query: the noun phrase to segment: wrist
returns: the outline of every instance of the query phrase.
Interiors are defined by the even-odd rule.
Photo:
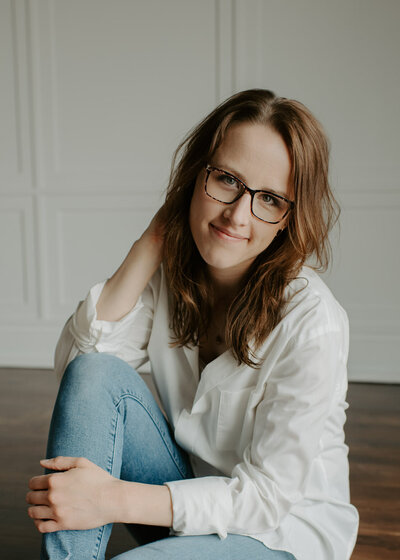
[[[155,485],[117,480],[120,484],[116,485],[113,493],[111,510],[114,522],[143,524],[150,525],[156,525],[168,527],[172,526],[172,504],[170,492],[167,486],[163,485]]]
[[[118,523],[123,522],[123,513],[124,481],[113,477],[113,479],[102,489],[101,498],[101,503],[107,519],[106,523]]]

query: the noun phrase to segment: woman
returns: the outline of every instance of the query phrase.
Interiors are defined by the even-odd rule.
[[[348,328],[346,314],[310,266],[325,268],[329,256],[328,232],[336,217],[336,205],[328,184],[328,146],[320,124],[300,102],[277,97],[268,90],[250,90],[236,94],[214,110],[188,136],[176,152],[166,202],[111,279],[94,286],[66,324],[56,349],[55,370],[63,376],[50,428],[45,475],[31,478],[28,511],[43,536],[42,558],[103,558],[113,522],[126,522],[141,546],[118,556],[118,560],[153,559],[187,559],[344,560],[350,558],[357,534],[358,514],[349,501],[347,449],[344,436]],[[136,371],[150,371],[165,413],[165,418]]]

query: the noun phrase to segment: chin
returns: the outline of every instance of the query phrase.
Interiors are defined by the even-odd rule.
[[[232,254],[222,254],[218,251],[199,251],[200,254],[203,260],[207,265],[216,269],[222,269],[229,268],[233,266],[237,266],[240,262],[240,261],[232,259]]]
[[[246,259],[240,260],[234,260],[231,258],[211,258],[203,259],[206,264],[211,270],[218,271],[227,271],[231,270],[233,275],[240,275],[245,274],[248,269],[254,261],[254,257]]]

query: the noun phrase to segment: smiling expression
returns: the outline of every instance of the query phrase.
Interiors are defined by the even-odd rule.
[[[278,232],[285,227],[286,218],[277,224],[269,224],[258,219],[251,212],[251,195],[247,192],[237,201],[228,205],[219,202],[209,197],[204,188],[206,172],[204,168],[197,177],[190,208],[189,221],[193,238],[201,256],[208,266],[211,277],[239,279],[243,276],[255,258],[269,246]],[[291,162],[289,152],[281,136],[271,126],[249,123],[240,123],[231,125],[209,164],[230,172],[246,183],[252,189],[264,189],[292,200],[291,171]]]

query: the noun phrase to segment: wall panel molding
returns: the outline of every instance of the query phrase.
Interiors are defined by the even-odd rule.
[[[393,2],[385,4],[387,12],[372,3],[365,5],[361,18],[358,6],[341,0],[333,4],[317,4],[312,0],[305,0],[298,5],[288,0],[235,0],[237,45],[236,72],[237,90],[252,87],[270,88],[277,93],[303,101],[323,123],[332,144],[331,178],[342,209],[340,237],[335,231],[333,271],[327,276],[329,284],[349,315],[351,331],[349,370],[350,380],[400,382],[400,301],[398,293],[399,261],[397,257],[400,234],[400,170],[395,145],[400,124],[397,99],[400,94],[400,79],[389,70],[395,63],[395,53],[400,46],[395,21],[400,14],[399,9]],[[371,74],[376,77],[371,84]]]
[[[29,97],[27,74],[26,4],[24,0],[3,0],[0,9],[0,49],[2,53],[2,59],[0,65],[1,79],[0,113],[3,129],[8,134],[3,134],[1,140],[0,193],[13,194],[30,191],[32,185],[31,178],[31,158],[29,141],[30,129],[30,122],[28,113]]]
[[[166,186],[172,153],[185,133],[217,104],[236,91],[253,87],[267,87],[305,102],[323,123],[332,142],[332,177],[342,208],[342,231],[329,284],[349,314],[351,329],[350,380],[400,382],[400,304],[397,287],[400,270],[397,262],[400,216],[400,167],[395,146],[400,125],[397,100],[400,94],[400,80],[394,70],[399,45],[395,2],[385,2],[386,9],[370,1],[361,11],[344,0],[331,4],[305,0],[299,5],[288,0],[179,0],[139,2],[113,2],[109,0],[4,0],[0,5],[0,47],[5,54],[0,65],[3,86],[0,107],[8,135],[1,136],[4,158],[0,171],[0,217],[4,217],[0,253],[15,272],[15,284],[3,275],[10,297],[0,301],[0,333],[5,344],[0,351],[0,365],[51,367],[55,342],[62,324],[92,284],[111,273],[160,203],[160,194]],[[8,247],[10,231],[15,235],[13,253]]]
[[[1,76],[9,89],[9,107],[6,111],[14,120],[6,126],[16,136],[12,159],[8,158],[7,177],[1,177],[0,190],[11,204],[3,205],[8,219],[20,239],[14,241],[15,292],[1,305],[0,331],[9,333],[2,338],[7,343],[0,349],[0,364],[49,366],[47,345],[53,353],[55,340],[65,319],[93,283],[112,273],[162,202],[160,196],[166,186],[172,154],[185,133],[223,98],[233,93],[233,30],[234,0],[172,1],[154,0],[148,3],[115,3],[108,0],[65,1],[59,0],[10,0],[3,3],[2,22],[9,55]],[[16,187],[25,198],[23,204],[14,200]],[[114,223],[112,239],[104,237],[104,231]],[[150,36],[146,30],[146,21],[155,32]],[[154,8],[160,17],[160,27],[154,19]],[[104,43],[105,36],[119,40]],[[82,239],[75,238],[79,229]],[[92,253],[86,259],[85,250]]]
[[[0,282],[0,309],[1,323],[14,324],[26,319],[31,320],[37,313],[35,297],[36,283],[36,272],[34,254],[34,238],[32,196],[2,196],[0,211],[0,267],[2,271]]]
[[[132,244],[142,233],[161,204],[161,196],[148,193],[121,196],[101,195],[94,197],[87,195],[59,195],[46,197],[43,202],[44,221],[47,227],[46,257],[48,274],[48,290],[46,296],[46,316],[49,320],[65,317],[75,309],[77,302],[85,296],[88,290],[93,284],[111,276],[128,252]]]
[[[41,189],[68,192],[109,192],[114,184],[126,193],[131,192],[138,177],[142,189],[152,190],[156,184],[165,186],[172,154],[182,136],[212,106],[229,78],[221,76],[217,79],[216,64],[226,57],[216,53],[216,13],[229,14],[229,2],[223,0],[221,5],[215,0],[207,0],[201,3],[172,0],[168,3],[158,0],[147,3],[133,3],[115,4],[105,0],[88,0],[84,3],[71,2],[67,4],[54,0],[39,0],[36,11],[40,83],[38,87],[43,136],[43,173]],[[146,31],[147,27],[155,28],[154,9],[163,23],[151,37]],[[104,42],[105,27],[110,37],[118,36],[118,41]],[[74,41],[68,31],[72,25],[75,30]],[[103,15],[93,20],[93,10]],[[182,24],[196,21],[196,26]],[[90,32],[91,41],[86,40]]]

